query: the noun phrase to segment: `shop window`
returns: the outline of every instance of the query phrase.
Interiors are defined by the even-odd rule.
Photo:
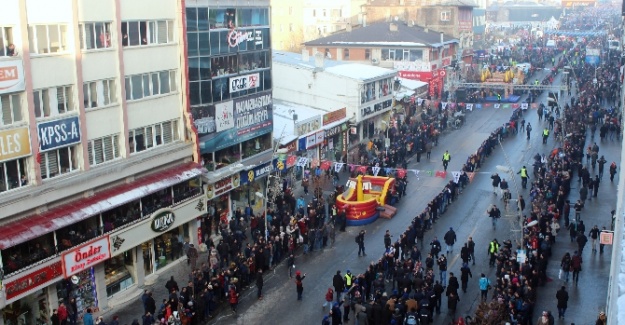
[[[78,154],[77,146],[71,146],[45,152],[41,154],[41,162],[40,166],[42,179],[47,179],[66,174],[79,169],[78,160]]]
[[[141,219],[140,202],[137,200],[109,210],[102,213],[103,231],[105,233],[107,233]]]
[[[105,261],[104,265],[105,269],[105,280],[107,296],[109,297],[115,294],[125,290],[133,284],[134,280],[130,271],[133,267],[132,251],[127,251],[119,255],[111,258]]]
[[[3,125],[10,125],[14,123],[22,121],[23,117],[22,112],[22,105],[21,96],[18,92],[17,94],[12,94],[0,95],[0,123]]]
[[[241,160],[241,155],[239,149],[239,144],[225,148],[216,152],[215,153],[216,164],[215,169],[219,169]]]
[[[0,163],[0,193],[25,186],[29,184],[28,172],[28,168],[26,167],[27,159],[16,159],[14,160],[7,161]]]
[[[57,292],[57,298],[61,301],[69,302],[71,298],[74,298],[76,303],[78,312],[77,315],[77,319],[82,319],[85,313],[88,308],[94,309],[97,308],[98,302],[96,287],[96,280],[94,268],[91,267],[74,275],[79,282],[76,284],[72,283],[71,279],[64,279],[58,282],[56,286]]]
[[[56,231],[57,243],[58,247],[57,248],[58,252],[64,251],[88,241],[102,234],[103,233],[100,227],[100,215],[96,215],[82,221],[60,229]]]
[[[173,186],[174,204],[176,204],[194,196],[201,194],[202,190],[202,186],[200,178],[195,178],[175,185]]]
[[[243,154],[243,159],[253,156],[263,151],[271,149],[272,144],[272,140],[271,133],[268,133],[247,141],[242,142]]]
[[[27,242],[2,250],[2,265],[5,276],[48,258],[53,256],[57,253],[54,247],[54,237],[53,233],[49,233]]]
[[[172,205],[172,195],[171,188],[166,188],[141,198],[142,214],[143,218],[149,216],[154,212],[162,208],[168,207]]]
[[[183,256],[183,247],[184,237],[179,228],[176,228],[159,236],[154,239],[155,247],[155,265],[157,270],[161,268]]]

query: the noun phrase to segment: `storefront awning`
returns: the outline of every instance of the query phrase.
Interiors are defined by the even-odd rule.
[[[134,182],[117,186],[95,193],[92,197],[80,199],[51,209],[41,214],[32,215],[0,226],[0,250],[6,249],[86,219],[90,217],[122,205],[176,184],[193,178],[202,174],[203,168],[195,163],[187,163],[137,179]]]

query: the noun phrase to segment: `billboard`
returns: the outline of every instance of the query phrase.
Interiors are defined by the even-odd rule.
[[[24,91],[25,87],[25,82],[22,61],[21,59],[16,59],[6,60],[4,59],[0,61],[0,94],[8,93],[13,92]]]
[[[271,92],[263,92],[212,105],[205,105],[191,109],[194,120],[194,124],[198,134],[201,153],[205,153],[217,151],[264,134],[272,132],[273,126],[273,121],[272,98]]]

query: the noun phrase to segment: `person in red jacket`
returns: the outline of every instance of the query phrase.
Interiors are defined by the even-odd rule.
[[[236,309],[237,309],[239,293],[236,292],[236,288],[233,286],[231,286],[228,295],[229,299],[229,303],[230,303],[232,311],[236,314]]]
[[[66,325],[67,323],[68,317],[69,317],[67,307],[62,303],[61,302],[58,308],[58,314],[59,320],[61,325]]]

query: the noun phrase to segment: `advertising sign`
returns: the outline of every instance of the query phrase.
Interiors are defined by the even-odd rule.
[[[202,153],[213,152],[259,136],[271,132],[273,128],[272,96],[270,92],[264,92],[248,96],[243,97],[227,102],[227,104],[232,106],[234,126],[230,128],[224,128],[230,125],[230,119],[224,119],[228,122],[221,127],[224,127],[223,131],[218,131],[217,124],[218,119],[216,116],[218,111],[229,111],[224,107],[218,109],[213,105],[206,105],[192,108],[192,114],[194,122],[199,138],[200,149]]]
[[[5,284],[6,299],[9,300],[37,287],[52,281],[63,275],[62,264],[60,260],[50,265],[45,266],[20,277],[14,280],[7,281]]]
[[[25,87],[25,83],[22,60],[20,59],[16,59],[6,60],[4,59],[0,61],[0,94],[8,93],[13,92],[24,91]]]
[[[294,140],[284,145],[282,145],[281,144],[280,149],[286,149],[287,151],[287,153],[291,153],[297,151],[297,140]]]
[[[314,147],[318,145],[317,140],[316,134],[312,134],[306,137],[306,149],[308,149]]]
[[[433,75],[431,71],[398,71],[399,77],[407,79],[423,81],[428,81],[432,79]]]
[[[109,236],[107,235],[89,243],[83,245],[62,254],[63,271],[65,278],[83,271],[93,266],[110,258],[111,254],[109,244]]]
[[[236,174],[231,176],[226,177],[212,184],[208,184],[206,190],[208,200],[221,195],[228,192],[240,186],[240,174]]]
[[[260,84],[260,78],[258,73],[253,74],[249,74],[249,75],[233,77],[229,79],[230,89],[230,93],[257,88]]]
[[[14,159],[27,156],[31,154],[31,150],[29,132],[28,127],[22,127],[18,128],[14,128],[0,131],[0,162]]]
[[[57,120],[40,123],[37,126],[41,152],[81,142],[79,122],[79,117],[73,117]]]
[[[605,231],[601,231],[599,236],[600,240],[600,244],[605,245],[611,245],[613,244],[613,240],[614,234],[613,232],[604,230]]]
[[[323,115],[323,124],[324,126],[341,120],[345,118],[346,118],[346,109],[345,107],[338,110],[327,113]]]
[[[234,128],[234,120],[233,103],[234,102],[230,101],[215,104],[215,131],[218,132]]]
[[[322,116],[318,115],[313,117],[296,122],[295,129],[296,127],[296,135],[298,136],[302,136],[315,131],[319,129],[322,125]]]
[[[174,211],[166,210],[154,215],[151,220],[151,227],[152,231],[157,232],[163,232],[167,230],[174,224],[175,220],[175,216],[173,212]]]
[[[240,181],[241,185],[245,185],[250,183],[259,178],[269,175],[274,168],[274,161],[268,162],[255,167],[249,170],[240,172]]]
[[[431,70],[431,68],[428,62],[423,60],[418,60],[420,61],[394,61],[393,64],[395,70],[417,71],[420,72],[427,72]],[[424,56],[426,52],[428,51],[424,51]]]

